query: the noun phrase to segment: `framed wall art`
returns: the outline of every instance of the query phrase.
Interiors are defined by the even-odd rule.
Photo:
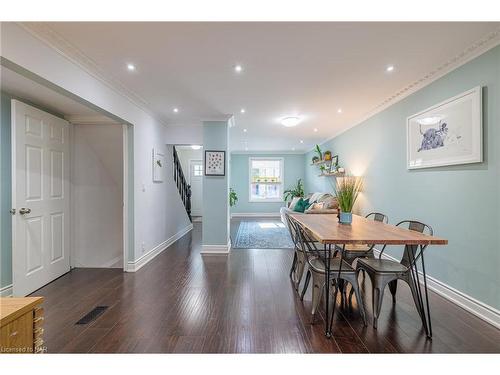
[[[225,176],[225,151],[221,151],[205,150],[205,176]]]
[[[156,149],[153,148],[152,152],[153,160],[153,182],[163,182],[164,178],[165,162],[165,155],[161,152]]]
[[[474,88],[407,118],[407,169],[414,169],[435,167],[462,164],[483,162],[482,142],[482,110],[481,87]]]

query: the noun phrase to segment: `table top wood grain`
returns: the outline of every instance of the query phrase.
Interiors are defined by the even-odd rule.
[[[370,220],[354,214],[352,225],[340,224],[336,215],[328,214],[300,214],[292,213],[290,216],[311,232],[314,237],[320,242],[324,244],[376,244],[399,245],[444,245],[448,244],[448,240],[437,237],[428,235],[376,221]]]

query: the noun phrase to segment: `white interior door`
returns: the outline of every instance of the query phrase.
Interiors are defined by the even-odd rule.
[[[202,188],[203,170],[203,165],[202,160],[190,160],[189,165],[189,183],[191,186],[191,216],[202,216],[202,198],[203,192]]]
[[[69,164],[69,122],[18,101],[12,99],[12,179],[13,207],[16,211],[12,217],[13,221],[13,296],[25,296],[70,270],[69,247]]]

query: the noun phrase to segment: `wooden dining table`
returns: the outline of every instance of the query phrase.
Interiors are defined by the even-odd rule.
[[[290,213],[290,217],[311,234],[319,242],[323,245],[326,283],[325,288],[325,335],[331,338],[333,321],[335,310],[335,302],[333,306],[331,316],[329,320],[330,276],[330,260],[332,256],[332,251],[340,250],[341,259],[338,274],[339,280],[344,256],[345,245],[397,245],[412,246],[417,250],[416,259],[421,259],[424,293],[418,293],[422,305],[417,307],[420,311],[423,325],[428,337],[432,339],[432,328],[431,324],[424,256],[424,250],[430,245],[447,245],[449,241],[438,237],[368,219],[354,214],[352,224],[340,224],[337,215],[327,214],[310,214]],[[420,272],[415,261],[414,263],[416,279],[414,280],[420,292],[420,280],[418,276]],[[334,301],[337,301],[338,283],[335,283]],[[423,305],[423,297],[425,293],[427,311]]]

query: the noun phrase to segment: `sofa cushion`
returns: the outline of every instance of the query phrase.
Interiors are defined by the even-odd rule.
[[[302,197],[293,197],[293,198],[289,205],[288,206],[289,209],[294,210],[295,206],[297,203],[301,198]]]
[[[318,202],[323,203],[324,203],[324,208],[329,209],[338,209],[338,203],[337,198],[331,195],[332,194],[328,194],[326,195],[325,195],[318,200]]]
[[[300,198],[298,202],[296,204],[293,210],[294,211],[303,213],[310,205],[310,204],[308,199],[304,200],[305,199]]]

